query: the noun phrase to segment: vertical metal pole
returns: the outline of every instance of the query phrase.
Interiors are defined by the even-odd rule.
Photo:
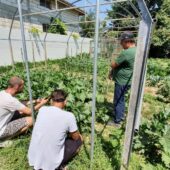
[[[45,62],[45,66],[47,69],[47,52],[46,41],[45,39],[43,46],[44,44],[44,52]]]
[[[140,21],[139,33],[138,40],[137,49],[134,66],[133,78],[132,83],[132,87],[128,111],[127,121],[125,134],[124,145],[123,149],[122,158],[121,170],[125,170],[128,169],[129,161],[132,148],[133,138],[136,122],[138,115],[139,117],[139,113],[141,110],[142,99],[144,84],[144,80],[146,72],[147,59],[148,53],[150,47],[150,43],[151,35],[153,27],[153,22],[152,18],[144,1],[145,0],[137,0],[140,9],[142,13],[142,21]]]
[[[94,67],[93,74],[93,88],[92,105],[92,115],[91,132],[91,152],[90,157],[91,155],[90,169],[92,170],[94,154],[94,143],[95,127],[95,119],[96,103],[96,94],[97,86],[96,88],[97,84],[97,65],[98,51],[98,47],[99,31],[99,0],[96,0],[96,17],[95,28],[95,32],[94,49],[94,64],[93,69]]]
[[[11,59],[12,63],[11,61],[13,68],[15,67],[15,63],[14,58],[12,46],[11,39],[8,39],[10,51]]]
[[[18,4],[18,7],[20,22],[21,33],[22,41],[23,55],[24,59],[26,68],[27,78],[28,87],[29,95],[30,105],[32,113],[33,122],[34,124],[34,111],[32,99],[32,92],[31,88],[30,75],[28,61],[28,59],[26,45],[25,36],[24,27],[22,15],[22,10],[20,0],[17,0]]]
[[[11,34],[12,30],[15,17],[18,11],[18,10],[17,8],[13,15],[11,20],[12,20],[10,27],[8,38],[10,51],[11,58],[13,67],[14,68],[15,61],[14,60],[13,50],[12,45],[11,38]],[[23,1],[24,0],[21,0],[21,4]]]
[[[135,131],[138,131],[140,126],[141,117],[142,105],[144,93],[145,84],[146,80],[146,72],[148,71],[145,71],[144,83],[143,84],[141,96],[139,103],[138,109],[135,122]]]

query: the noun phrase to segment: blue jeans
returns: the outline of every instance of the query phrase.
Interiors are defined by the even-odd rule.
[[[120,85],[116,83],[115,82],[114,98],[114,112],[115,120],[114,118],[115,123],[120,123],[123,118],[124,120],[125,104],[125,95],[130,87],[130,85]]]

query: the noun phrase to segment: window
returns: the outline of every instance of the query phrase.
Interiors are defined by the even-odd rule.
[[[53,8],[55,4],[55,0],[40,0],[40,6],[47,7],[45,8],[52,9]]]
[[[42,24],[43,30],[43,32],[48,32],[49,26],[49,24]]]

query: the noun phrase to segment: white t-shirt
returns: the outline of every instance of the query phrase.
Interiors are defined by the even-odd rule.
[[[0,91],[0,136],[2,135],[6,127],[6,126],[13,116],[15,111],[18,110],[20,110],[24,108],[26,106],[22,104],[19,100],[12,96],[8,93],[3,90],[4,91]]]
[[[31,140],[28,153],[29,165],[33,167],[34,167],[35,170],[41,169],[46,170],[55,170],[61,163],[63,159],[64,155],[64,147],[65,139],[67,135],[67,132],[73,132],[77,131],[77,126],[75,116],[71,113],[58,108],[53,106],[43,106],[39,111],[35,124],[33,131]]]

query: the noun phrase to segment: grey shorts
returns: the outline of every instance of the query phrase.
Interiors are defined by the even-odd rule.
[[[21,118],[20,118],[12,121],[8,123],[5,130],[1,136],[0,137],[1,140],[8,138],[10,138],[18,134],[19,131],[25,127],[28,126],[27,122],[25,117]]]

